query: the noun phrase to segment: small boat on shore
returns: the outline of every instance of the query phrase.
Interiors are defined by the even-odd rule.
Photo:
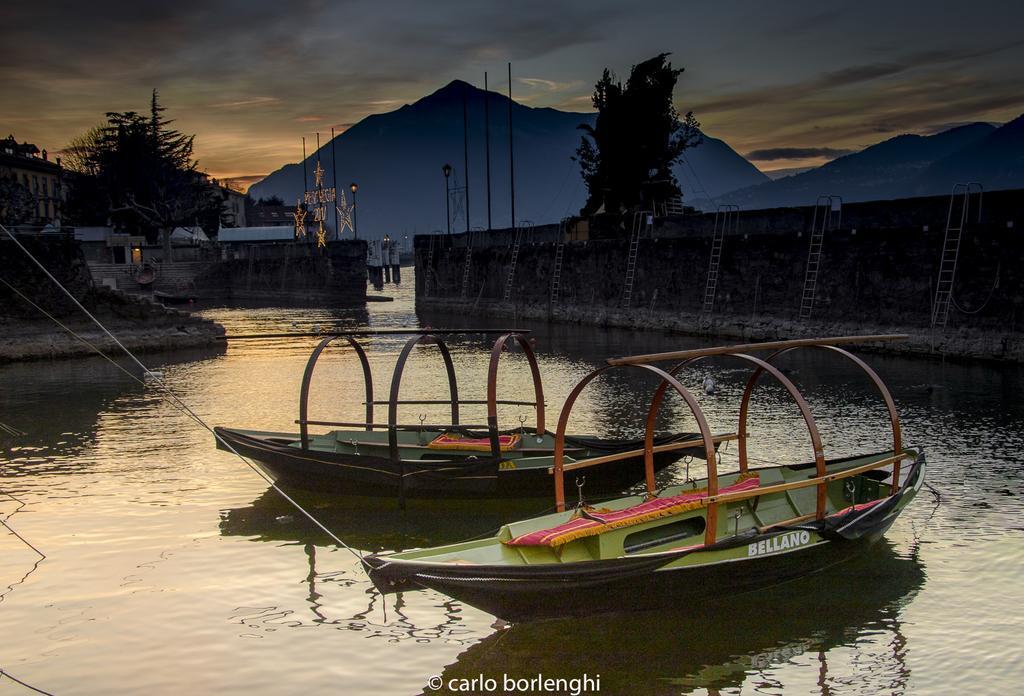
[[[557,512],[505,525],[492,537],[432,548],[365,556],[364,564],[377,589],[384,593],[430,588],[512,622],[655,608],[756,590],[800,577],[842,561],[881,537],[924,484],[924,452],[903,447],[898,415],[888,389],[872,368],[837,344],[897,340],[901,336],[866,336],[774,342],[683,351],[615,359],[584,378],[571,393],[562,411],[555,439],[555,499]],[[609,456],[565,464],[565,426],[576,398],[591,380],[607,370],[627,367],[647,370],[661,379],[648,408],[644,450],[647,492],[593,505],[566,509],[563,479],[565,471],[607,465]],[[810,407],[792,382],[772,362],[790,350],[813,347],[828,350],[860,366],[882,396],[889,414],[892,442],[854,457],[827,459]],[[711,356],[731,356],[754,366],[741,399],[737,430],[739,469],[719,473],[713,435],[697,402],[676,377],[690,365]],[[750,467],[747,449],[747,416],[752,392],[765,373],[774,378],[796,402],[809,434],[814,458],[798,464]],[[654,421],[669,388],[684,399],[698,424],[707,464],[707,477],[659,490],[654,487]],[[764,360],[748,354],[757,351],[773,351]],[[654,366],[670,360],[678,364],[667,370]]]
[[[182,292],[171,293],[160,291],[153,291],[153,298],[164,304],[171,304],[178,305],[194,303],[197,299],[196,293]]]
[[[304,488],[359,495],[435,498],[507,498],[547,496],[555,478],[556,439],[545,427],[545,403],[539,367],[526,331],[508,330],[465,331],[383,330],[334,333],[322,339],[307,362],[300,391],[298,433],[287,433],[216,427],[217,447],[249,457],[276,481]],[[337,339],[348,343],[360,361],[364,378],[365,422],[312,421],[308,416],[309,391],[315,366],[324,350]],[[602,438],[591,435],[562,435],[562,461],[607,459],[605,466],[587,473],[587,491],[597,495],[617,495],[645,478],[644,441]],[[491,350],[485,400],[460,399],[455,368],[444,340],[445,335],[498,334]],[[400,389],[405,363],[417,345],[436,345],[444,362],[449,384],[448,400],[400,399]],[[395,364],[388,401],[375,401],[369,362],[358,337],[380,335],[411,334]],[[534,399],[529,401],[501,400],[496,397],[499,357],[510,344],[520,346],[532,373]],[[697,457],[707,456],[703,440],[698,433],[673,433],[653,437],[652,471],[657,472],[686,455]],[[449,406],[451,415],[449,424],[398,423],[398,407],[402,405]],[[536,410],[535,424],[529,427],[521,416],[519,428],[501,429],[498,424],[498,405],[512,405]],[[460,405],[486,405],[487,424],[460,424]],[[387,422],[374,422],[374,405],[388,406]],[[714,445],[737,438],[735,434],[713,436]],[[335,428],[320,434],[309,433],[310,425]]]

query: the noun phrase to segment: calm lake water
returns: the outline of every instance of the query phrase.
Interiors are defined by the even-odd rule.
[[[1015,368],[867,356],[890,386],[903,417],[906,442],[928,451],[930,484],[877,547],[855,560],[796,583],[700,606],[668,606],[664,612],[495,628],[493,617],[429,591],[380,598],[349,552],[335,547],[234,456],[215,449],[212,437],[160,397],[157,387],[140,385],[101,359],[0,366],[0,421],[28,433],[18,438],[4,436],[0,475],[0,498],[0,517],[48,556],[43,562],[0,527],[0,668],[38,688],[61,694],[174,693],[283,693],[420,694],[431,679],[491,679],[544,677],[598,678],[601,694],[751,693],[780,694],[1019,693],[1024,677],[1022,571],[1024,567],[1023,372]],[[232,342],[224,352],[143,357],[210,424],[293,431],[301,376],[313,339]],[[420,504],[402,513],[392,502],[297,494],[341,538],[361,550],[406,548],[473,537],[551,504],[547,499],[500,505]],[[887,435],[885,410],[865,379],[841,361],[807,350],[785,358],[793,378],[809,397],[830,455],[881,449]],[[535,331],[551,423],[569,389],[605,357],[699,345],[699,340],[646,333],[520,322]],[[393,303],[374,303],[361,312],[296,309],[201,308],[233,332],[265,332],[334,325],[383,327],[492,325],[470,317],[415,316],[409,272]],[[572,430],[614,435],[638,433],[651,382],[622,370],[588,388],[574,410]],[[797,410],[767,384],[754,397],[751,456],[768,463],[809,460],[810,446]],[[351,420],[362,416],[360,371],[352,353],[338,347],[321,359],[314,383],[311,418]],[[718,395],[699,397],[715,430],[732,430],[746,370],[725,360],[703,364],[686,378],[695,391],[707,373],[719,383]],[[445,398],[444,370],[433,348],[416,352],[403,381],[402,398]],[[473,338],[452,344],[464,398],[483,398],[487,343]],[[384,393],[403,338],[379,337],[366,341],[378,392]],[[521,353],[503,358],[500,386],[506,399],[529,394],[529,377]],[[664,427],[693,428],[679,403],[668,403]],[[401,417],[405,422],[444,414],[412,405]],[[517,426],[522,407],[505,407],[502,425]],[[30,692],[0,676],[0,694]],[[480,410],[465,413],[463,420],[480,423]]]

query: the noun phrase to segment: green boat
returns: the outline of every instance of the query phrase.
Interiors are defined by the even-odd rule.
[[[506,620],[517,622],[652,608],[754,590],[807,575],[844,560],[880,539],[924,484],[925,457],[921,450],[903,447],[898,415],[888,389],[870,366],[838,345],[899,339],[903,336],[863,336],[773,342],[616,358],[583,379],[571,393],[561,413],[555,439],[555,513],[509,524],[489,538],[425,549],[365,556],[364,563],[374,584],[383,593],[422,589],[436,590]],[[648,408],[644,447],[646,492],[591,506],[566,507],[563,478],[566,472],[607,465],[613,456],[565,462],[565,429],[573,404],[588,383],[605,371],[622,368],[644,369],[661,379]],[[791,381],[772,363],[778,356],[801,347],[827,350],[858,365],[878,389],[890,416],[892,439],[888,446],[855,457],[827,458],[809,405]],[[719,474],[713,436],[701,409],[676,376],[695,362],[714,356],[730,356],[754,366],[741,400],[737,434],[739,470]],[[810,435],[813,457],[801,464],[750,467],[746,431],[750,396],[765,373],[779,382],[796,402]],[[654,481],[654,422],[668,388],[686,400],[698,424],[708,468],[707,477],[657,491]],[[669,360],[678,363],[668,371],[654,365]],[[771,350],[764,360],[748,354]]]

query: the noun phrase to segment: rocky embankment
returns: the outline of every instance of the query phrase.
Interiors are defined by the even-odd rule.
[[[223,348],[224,328],[215,322],[161,306],[152,302],[97,287],[92,310],[97,317],[125,347],[134,352],[149,352],[204,347],[214,350]],[[123,354],[111,338],[83,315],[81,319],[62,318],[61,322],[81,338],[76,337],[47,318],[31,319],[0,316],[0,362],[49,359],[95,355],[96,350],[84,341],[114,357]]]
[[[120,352],[113,340],[97,327],[14,243],[0,241],[0,264],[4,283],[0,285],[0,362],[74,357],[95,354],[95,347],[110,355]],[[211,321],[162,306],[153,302],[94,285],[81,250],[72,239],[56,237],[18,237],[20,241],[36,259],[40,259],[59,282],[130,350],[144,352],[204,347],[223,351],[223,327]],[[43,313],[44,311],[68,328],[63,328]]]

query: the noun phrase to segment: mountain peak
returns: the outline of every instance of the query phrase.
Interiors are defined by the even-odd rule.
[[[460,79],[454,79],[444,86],[414,102],[416,104],[461,103],[464,97],[470,100],[482,98],[484,91],[472,84]],[[490,95],[492,99],[501,95],[492,91]]]

